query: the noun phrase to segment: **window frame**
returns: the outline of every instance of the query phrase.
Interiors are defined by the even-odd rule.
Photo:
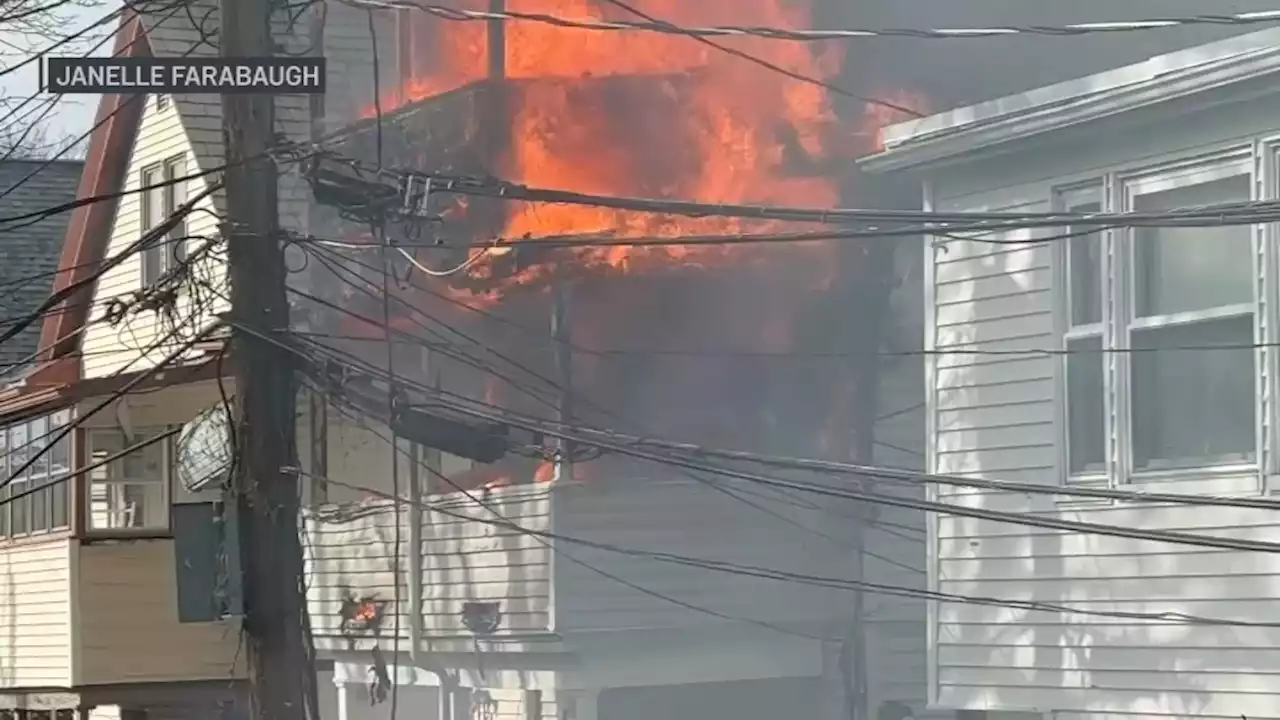
[[[1075,312],[1070,238],[1053,243],[1054,284],[1060,289],[1055,300],[1056,327],[1061,355],[1056,369],[1060,396],[1064,401],[1058,404],[1061,431],[1059,435],[1062,476],[1066,484],[1094,486],[1107,485],[1112,465],[1109,450],[1113,419],[1107,399],[1110,389],[1104,360],[1108,346],[1107,333],[1110,311],[1108,296],[1109,257],[1113,240],[1111,231],[1100,229],[1098,233],[1099,263],[1096,267],[1100,314],[1095,322],[1076,325],[1074,321]],[[1070,411],[1072,398],[1069,367],[1072,344],[1097,338],[1102,348],[1098,360],[1103,363],[1103,468],[1093,471],[1073,472],[1071,465],[1071,432]],[[1082,205],[1096,203],[1100,212],[1110,212],[1112,205],[1105,178],[1095,178],[1090,180],[1054,188],[1052,206],[1055,212],[1069,212]],[[1072,232],[1071,227],[1061,229],[1065,233]]]
[[[1104,413],[1106,428],[1106,474],[1071,473],[1066,352],[1055,371],[1057,440],[1060,483],[1103,487],[1142,484],[1192,483],[1185,492],[1265,492],[1280,463],[1273,449],[1277,442],[1272,394],[1277,387],[1276,374],[1280,369],[1280,348],[1273,347],[1280,315],[1276,300],[1279,290],[1276,286],[1280,224],[1255,225],[1251,232],[1253,302],[1201,311],[1137,318],[1137,267],[1133,228],[1106,229],[1102,234],[1102,292]],[[1136,469],[1136,449],[1132,435],[1133,409],[1133,362],[1131,337],[1135,331],[1172,326],[1184,321],[1251,316],[1255,351],[1253,372],[1255,441],[1252,461],[1216,464],[1209,462]],[[1063,212],[1067,203],[1078,202],[1079,192],[1102,184],[1104,213],[1130,211],[1139,196],[1241,176],[1249,177],[1249,201],[1280,197],[1280,136],[1244,144],[1239,142],[1157,164],[1114,168],[1049,188],[1055,212]],[[1072,330],[1066,242],[1053,242],[1053,305],[1058,348],[1065,351],[1068,341],[1086,336],[1091,327]]]
[[[1184,326],[1198,322],[1252,316],[1253,336],[1256,344],[1258,323],[1263,301],[1270,291],[1258,283],[1258,243],[1254,232],[1251,250],[1251,277],[1255,279],[1251,301],[1209,309],[1144,316],[1138,316],[1138,264],[1136,243],[1137,227],[1114,231],[1115,243],[1113,257],[1119,267],[1110,279],[1109,297],[1116,310],[1110,333],[1110,347],[1119,351],[1112,364],[1118,380],[1108,394],[1117,427],[1111,431],[1120,434],[1117,483],[1127,484],[1185,479],[1201,480],[1215,476],[1255,474],[1261,466],[1262,444],[1258,441],[1262,416],[1255,406],[1253,460],[1223,463],[1210,462],[1158,468],[1137,468],[1136,446],[1131,431],[1133,419],[1133,336],[1135,332]],[[1210,156],[1187,159],[1160,167],[1118,175],[1115,184],[1115,201],[1118,212],[1133,212],[1137,197],[1191,187],[1242,176],[1248,178],[1250,202],[1259,199],[1259,178],[1252,148],[1240,148]],[[1256,357],[1253,375],[1256,397],[1261,386],[1262,365]]]
[[[188,195],[186,182],[173,182],[187,174],[188,161],[186,153],[178,153],[160,161],[147,164],[139,172],[139,188],[145,188],[162,183],[167,183],[162,187],[140,192],[139,215],[140,238],[172,215],[176,209],[186,202]],[[163,243],[148,248],[142,252],[141,280],[143,287],[152,287],[187,257],[187,243],[184,239],[188,234],[185,218],[167,234]],[[157,202],[160,211],[157,222],[152,222]]]
[[[95,527],[93,523],[93,488],[98,482],[88,473],[81,474],[83,490],[77,501],[80,506],[78,510],[83,518],[83,535],[87,537],[172,537],[173,484],[176,479],[174,470],[175,454],[174,437],[160,441],[162,476],[157,483],[161,488],[164,526],[124,527]],[[92,427],[84,429],[83,451],[86,459],[92,464],[95,445],[94,435],[121,435],[119,428],[105,427]],[[171,426],[147,426],[138,428],[136,435],[141,439],[171,430]],[[132,443],[122,438],[122,446],[126,447],[139,441]],[[129,484],[131,480],[123,479],[114,484]]]
[[[18,482],[8,480],[8,465],[11,451],[17,447],[28,447],[36,436],[32,434],[33,424],[42,423],[46,429],[40,436],[46,438],[74,425],[74,410],[70,407],[61,407],[30,414],[0,424],[0,431],[5,437],[5,451],[0,454],[0,475],[5,482],[0,495],[6,502],[0,506],[0,545],[17,544],[73,535],[75,519],[74,515],[76,474],[56,483],[49,482],[55,475],[52,451],[46,453],[44,478],[29,475]],[[44,492],[27,495],[23,504],[26,516],[25,531],[14,534],[13,513],[18,504],[8,501],[13,485],[21,485],[23,490],[46,485]],[[67,472],[77,468],[77,432],[73,429],[58,441],[65,444]],[[32,521],[35,499],[43,495],[47,525],[37,528]],[[60,524],[53,521],[56,516],[54,489],[57,485],[62,487],[63,518]],[[25,428],[26,441],[20,446],[10,444],[10,434],[19,427]]]

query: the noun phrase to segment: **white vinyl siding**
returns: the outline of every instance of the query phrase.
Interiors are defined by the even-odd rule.
[[[179,112],[157,112],[154,103],[147,103],[125,177],[124,194],[119,198],[107,255],[116,256],[139,239],[144,231],[143,194],[138,192],[145,169],[162,165],[168,160],[184,156],[187,168],[197,167]],[[141,310],[129,314],[114,326],[98,321],[90,326],[83,338],[83,371],[86,378],[101,377],[122,371],[129,372],[145,370],[177,347],[181,340],[174,340],[140,358],[140,351],[152,346],[170,330],[171,324],[152,310]],[[90,319],[99,320],[111,299],[128,297],[144,287],[143,256],[136,253],[102,276],[96,287]],[[218,221],[214,213],[201,211],[188,215],[186,232],[192,236],[217,237]],[[187,185],[188,198],[205,191],[206,178],[192,178]],[[221,301],[215,301],[205,314],[204,323],[226,307]],[[198,206],[213,212],[215,204],[207,198]],[[214,287],[218,287],[220,268],[211,268]],[[189,337],[199,323],[194,322],[185,328],[184,337]],[[181,310],[177,317],[187,317]]]
[[[72,609],[72,540],[59,539],[0,548],[0,636],[5,650],[0,654],[0,688],[67,687],[72,686],[72,650],[73,632]]]
[[[1237,464],[1141,469],[1134,461],[1132,374],[1145,372],[1130,339],[1130,330],[1152,324],[1134,313],[1135,291],[1129,230],[1103,231],[1099,288],[1101,311],[1072,318],[1069,244],[1065,241],[1010,245],[935,239],[926,292],[930,318],[926,338],[939,353],[929,358],[931,471],[1062,486],[1099,484],[1139,490],[1255,496],[1271,482],[1275,350],[1252,349],[1254,369],[1242,371],[1255,390],[1231,404],[1250,403],[1256,418],[1238,439],[1255,452]],[[1060,720],[1274,717],[1280,700],[1280,661],[1274,629],[1230,627],[939,601],[930,603],[931,703],[946,708],[1053,711]],[[1280,588],[1280,562],[1275,555],[1224,551],[1080,533],[1068,533],[952,515],[932,515],[930,587],[944,593],[1056,604],[1093,612],[1179,613],[1264,623],[1272,622],[1271,599]],[[1092,134],[1088,148],[1069,143],[1029,146],[1025,156],[1007,156],[941,171],[930,192],[936,208],[948,211],[1038,211],[1070,208],[1081,189],[1101,188],[1105,211],[1135,207],[1132,196],[1199,186],[1218,167],[1231,166],[1216,179],[1249,176],[1233,197],[1275,198],[1280,184],[1270,129],[1241,131],[1245,116],[1234,112],[1223,122],[1196,124],[1163,118],[1170,130]],[[1280,536],[1276,512],[1118,502],[1049,495],[970,490],[938,485],[936,498],[952,504],[1076,521],[1274,541]],[[1214,255],[1213,266],[1189,275],[1198,282],[1236,261],[1248,267],[1248,277],[1233,275],[1246,302],[1218,314],[1249,318],[1244,344],[1273,342],[1275,228],[1251,227],[1252,243],[1240,239],[1231,258]],[[1098,472],[1096,451],[1082,473],[1071,468],[1071,403],[1082,408],[1081,385],[1104,397],[1105,472]],[[1073,227],[1009,233],[997,239],[1031,239],[1074,231]],[[1213,229],[1199,229],[1198,239],[1226,252]],[[1166,203],[1182,206],[1213,201],[1171,197]],[[1274,116],[1261,112],[1247,116],[1254,126]],[[1183,341],[1176,345],[1205,346],[1221,340]],[[992,354],[972,357],[959,351],[978,349]]]

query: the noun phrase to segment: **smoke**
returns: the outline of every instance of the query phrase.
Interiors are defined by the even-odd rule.
[[[1107,70],[1191,46],[1262,29],[1258,26],[1229,27],[1194,26],[1127,33],[1051,37],[1030,35],[1013,37],[940,40],[887,39],[851,42],[841,82],[845,88],[871,94],[905,88],[925,94],[935,111],[963,106]],[[961,3],[939,0],[904,2],[897,0],[818,0],[814,22],[821,27],[961,27],[1049,26],[1085,22],[1107,22],[1271,10],[1275,5],[1267,0],[1224,0],[1207,5],[1201,0],[1132,0],[1122,3],[1099,0],[1065,3],[1031,3],[1020,0],[967,0]]]

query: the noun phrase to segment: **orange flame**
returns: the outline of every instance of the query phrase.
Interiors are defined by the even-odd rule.
[[[712,203],[769,204],[829,207],[838,202],[838,177],[850,171],[849,157],[875,149],[879,126],[893,118],[872,114],[862,119],[869,132],[840,133],[826,90],[762,68],[687,37],[647,32],[567,29],[534,22],[510,21],[505,26],[504,76],[513,80],[538,80],[509,95],[511,122],[505,157],[495,170],[510,180],[531,185],[610,195],[670,196]],[[779,229],[777,224],[716,217],[691,219],[590,207],[512,203],[503,237],[609,233],[617,237],[760,232]],[[485,79],[488,65],[487,23],[443,21],[421,13],[411,13],[413,62],[410,74],[383,104],[385,110]],[[680,26],[712,25],[743,21],[764,26],[803,28],[813,25],[808,0],[632,0],[643,12]],[[577,259],[592,266],[626,272],[661,265],[714,262],[730,255],[769,252],[757,246],[729,253],[724,246],[616,246],[580,249]],[[837,47],[734,37],[715,41],[819,81],[833,77],[843,59]],[[507,0],[508,9],[582,19],[636,19],[602,0]],[[492,252],[469,268],[471,275],[504,286],[546,279],[548,267],[526,267],[507,277],[490,265],[502,252]],[[642,79],[647,92],[626,97],[603,94],[584,105],[580,86],[604,78]],[[484,294],[458,292],[472,303],[499,299],[502,287]],[[665,99],[669,101],[655,119],[644,108]],[[456,6],[483,10],[483,0],[460,0]],[[813,271],[826,274],[827,253],[820,253]]]

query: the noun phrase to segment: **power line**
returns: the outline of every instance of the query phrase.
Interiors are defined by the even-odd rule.
[[[964,604],[1005,607],[1034,611],[1064,613],[1086,616],[1173,622],[1178,624],[1268,627],[1280,627],[1280,623],[1265,623],[1215,618],[1175,612],[1134,612],[1093,610],[1062,604],[957,594],[834,577],[825,577],[767,568],[636,549],[530,528],[511,520],[471,493],[459,488],[457,492],[498,517],[493,520],[449,509],[441,503],[418,502],[423,509],[457,519],[508,529],[521,534],[547,540],[555,540],[620,554],[732,574],[900,597]],[[403,503],[411,502],[403,498],[394,498],[384,491],[353,483],[301,473],[327,483],[366,493],[372,496]],[[449,481],[429,466],[409,458],[431,473]],[[386,438],[366,425],[367,429],[386,443]],[[563,556],[563,551],[548,545],[557,554]]]
[[[1101,33],[1120,33],[1203,25],[1243,27],[1280,22],[1280,10],[1216,15],[1196,15],[1127,21],[1079,23],[1055,26],[1008,26],[948,28],[865,28],[800,30],[780,28],[726,25],[699,27],[676,26],[666,22],[578,19],[543,13],[510,11],[502,12],[469,11],[402,0],[348,0],[352,6],[418,10],[445,20],[464,22],[496,20],[511,20],[539,23],[563,28],[605,31],[641,31],[692,37],[746,37],[799,42],[809,42],[876,38],[967,39],[1018,35],[1071,36]]]
[[[946,357],[965,356],[1027,359],[1087,355],[1137,355],[1156,352],[1247,351],[1280,346],[1280,342],[1272,343],[1232,343],[1131,348],[1081,348],[969,349],[959,348],[895,350],[877,350],[876,354],[883,357]],[[840,350],[792,350],[783,352],[721,349],[637,348],[592,348],[570,343],[573,352],[600,357],[704,357],[839,360],[849,357],[854,351]],[[510,326],[523,332],[537,335],[540,341],[550,342],[550,337],[542,331],[533,329],[515,321],[470,305],[448,295],[410,281],[412,289],[492,321]],[[379,326],[375,319],[324,301],[291,288],[293,292],[353,318]],[[374,342],[382,342],[379,338],[337,335],[325,333],[293,331],[300,336]],[[334,255],[335,261],[349,263],[374,273],[384,273],[382,268],[347,257]],[[308,243],[305,249],[318,259],[324,245]],[[430,341],[405,334],[431,347]],[[416,311],[414,307],[401,300],[407,310]]]
[[[742,496],[738,493],[751,494],[739,489],[731,489],[711,479],[703,477],[691,472],[681,471],[681,475],[710,488],[757,511],[799,528],[806,532],[833,542],[848,546],[844,542],[817,530],[806,526]],[[468,364],[506,382],[512,387],[554,410],[559,409],[556,401],[548,400],[482,361],[454,348],[433,348],[434,351]],[[546,376],[488,347],[489,352],[521,372],[537,379],[559,394],[572,391]],[[434,320],[443,329],[475,345],[481,345],[478,341],[446,323]],[[588,405],[610,417],[629,422],[615,411],[588,400]],[[385,310],[391,297],[385,286],[390,274],[384,272],[381,296]],[[345,270],[330,265],[322,259],[316,258],[340,279],[346,274]],[[897,562],[872,551],[863,551],[867,555],[892,565]],[[352,280],[347,279],[348,284],[375,299],[379,299],[372,290],[361,288]],[[310,298],[314,302],[335,307],[318,298]],[[390,327],[389,320],[384,319],[381,327]],[[429,332],[434,332],[420,323],[415,323]],[[394,343],[388,342],[388,351],[394,347]],[[397,302],[404,303],[403,299],[395,298]],[[420,343],[426,347],[431,347],[426,343]]]
[[[409,461],[449,485],[473,503],[497,517],[498,521],[485,521],[466,514],[450,513],[431,506],[425,508],[461,519],[475,519],[485,524],[511,528],[526,534],[563,559],[644,595],[723,620],[746,623],[772,630],[781,634],[819,640],[824,638],[792,630],[766,621],[734,615],[703,607],[642,586],[578,558],[554,546],[550,541],[556,537],[549,533],[541,533],[515,524],[474,494],[458,485],[454,481],[415,457],[408,457]],[[366,424],[364,428],[384,442],[388,442],[387,438]],[[404,449],[391,441],[391,452],[404,453]],[[322,482],[332,483],[328,478],[317,478]],[[390,499],[400,503],[400,498],[395,496]],[[372,491],[382,497],[388,494]]]
[[[712,217],[829,224],[855,223],[916,224],[910,228],[870,228],[850,232],[845,236],[942,235],[949,233],[992,232],[1038,228],[1093,227],[1095,231],[1126,227],[1212,227],[1273,222],[1280,218],[1280,201],[1237,202],[1157,212],[1083,213],[1043,212],[972,212],[905,211],[859,208],[810,208],[790,206],[752,205],[598,194],[531,186],[499,179],[432,173],[403,172],[369,168],[358,161],[329,154],[314,163],[309,179],[319,202],[343,207],[350,213],[382,216],[408,212],[405,195],[415,187],[426,187],[425,195],[420,193],[408,199],[418,203],[435,194],[471,196],[506,201],[520,201],[570,205],[699,218]],[[365,199],[360,205],[344,205],[345,199],[356,195]],[[1002,241],[1025,245],[1035,238]],[[984,238],[956,237],[957,240],[985,242]],[[624,239],[613,238],[619,244],[628,244]],[[1071,234],[1089,234],[1082,229]]]
[[[1201,547],[1280,554],[1280,543],[1228,538],[1165,530],[1147,530],[1100,523],[1064,520],[1021,512],[999,511],[865,491],[856,491],[794,481],[699,462],[687,456],[664,455],[599,438],[614,436],[608,432],[589,428],[586,435],[580,426],[566,430],[563,424],[515,414],[507,410],[400,377],[399,387],[412,389],[430,398],[438,406],[467,416],[524,430],[534,434],[598,449],[605,452],[750,482],[764,486],[842,499],[1041,528]],[[312,345],[313,356],[286,342],[259,334],[264,338],[310,362],[318,357],[366,377],[388,382],[385,371],[355,358],[335,358],[330,348]],[[1236,498],[1203,498],[1193,495],[1188,504],[1219,505]],[[702,446],[692,443],[670,442],[683,453],[696,454]],[[1070,496],[1075,488],[1059,487],[1054,494]]]
[[[719,456],[728,459],[743,460],[816,471],[869,476],[915,483],[921,482],[1013,491],[1018,492],[1114,499],[1143,502],[1161,502],[1202,506],[1209,505],[1266,509],[1280,509],[1280,501],[1275,500],[1152,493],[1137,491],[1085,488],[1075,489],[1024,483],[972,479],[959,476],[932,474],[906,469],[835,463],[797,458],[784,458],[700,447],[693,451],[698,456]],[[608,437],[615,440],[689,452],[690,446],[635,436],[624,437],[612,432]],[[438,349],[436,345],[401,330],[390,329],[395,333],[409,338],[429,348]],[[555,387],[554,383],[532,371],[517,365],[522,370]],[[376,324],[375,320],[347,311],[349,315]],[[476,368],[503,376],[477,363]],[[472,342],[477,342],[455,330],[458,334]],[[504,378],[515,387],[520,387],[508,378]],[[337,269],[329,266],[336,273]],[[330,306],[341,311],[337,306]]]
[[[443,406],[456,412],[493,422],[503,423],[536,433],[639,459],[712,473],[769,486],[845,499],[1037,527],[1195,546],[1262,552],[1280,552],[1280,543],[1233,539],[1170,531],[1144,530],[1097,523],[1070,521],[1015,512],[997,511],[860,491],[852,491],[774,478],[724,467],[710,466],[685,457],[662,455],[599,439],[590,435],[572,434],[547,421],[518,417],[501,409],[499,414],[476,409],[483,404],[456,396],[451,400],[442,400],[453,393],[415,385],[416,390],[436,396]],[[1203,498],[1192,495],[1185,503],[1205,506],[1226,504],[1237,498]],[[687,453],[698,454],[701,446],[685,443],[671,443]],[[1071,495],[1074,488],[1051,488],[1059,495]],[[365,369],[366,373],[379,376],[370,369]]]
[[[826,81],[808,76],[733,47],[722,45],[702,36],[690,36],[693,40],[718,51],[754,64],[796,81],[822,88],[832,93],[868,104],[878,106],[916,118],[924,117],[924,114],[904,105],[883,99],[858,95]],[[621,0],[605,0],[605,1],[650,23],[677,27],[643,11]]]

